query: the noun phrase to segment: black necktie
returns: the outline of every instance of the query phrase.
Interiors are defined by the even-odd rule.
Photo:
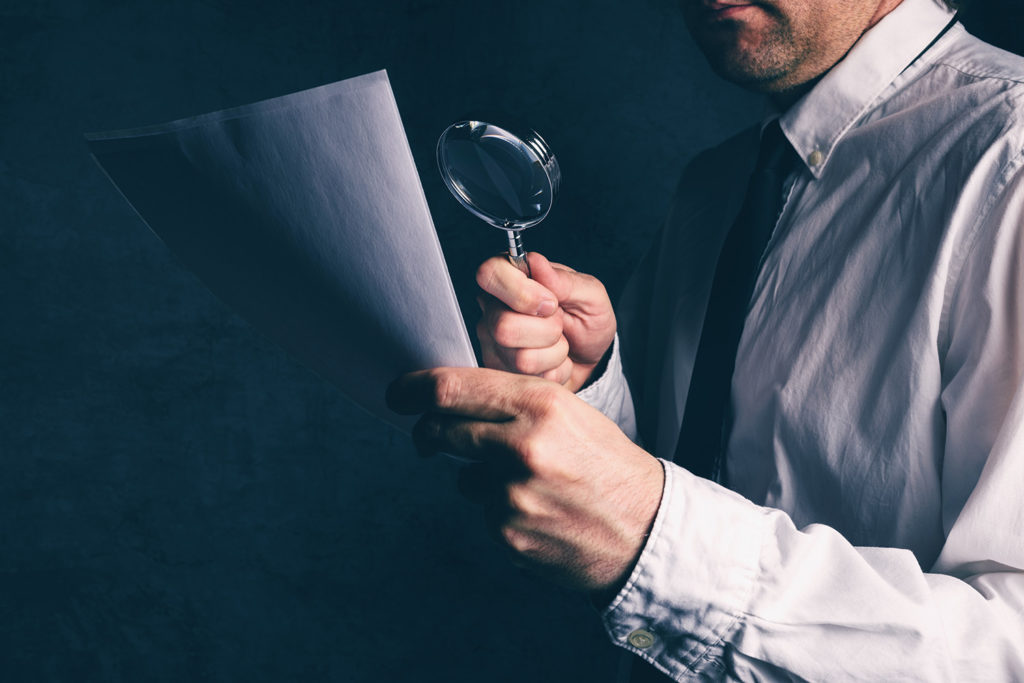
[[[725,240],[719,256],[697,352],[674,461],[700,476],[710,478],[718,474],[725,448],[725,420],[737,350],[752,292],[759,270],[761,258],[781,211],[783,183],[797,158],[776,120],[763,130],[758,158],[750,179],[742,207]],[[659,683],[670,679],[642,659],[634,658],[630,679],[632,683]]]
[[[750,178],[742,207],[723,244],[718,260],[696,355],[674,461],[701,477],[716,478],[720,475],[726,439],[725,429],[737,349],[762,257],[781,210],[783,183],[797,157],[775,120],[764,129],[757,161]]]

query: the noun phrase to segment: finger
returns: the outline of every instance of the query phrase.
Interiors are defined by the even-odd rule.
[[[514,360],[512,357],[506,357],[506,350],[496,343],[490,335],[490,331],[484,326],[478,324],[477,331],[477,335],[480,345],[482,363],[484,367],[510,373],[517,372],[513,364]]]
[[[463,459],[478,462],[500,463],[503,471],[518,463],[514,450],[508,443],[512,440],[509,422],[499,423],[465,418],[456,415],[437,413],[427,413],[417,422],[412,431],[412,438],[417,451],[421,456],[428,457],[443,452]]]
[[[560,335],[553,346],[542,349],[513,349],[497,344],[490,335],[490,331],[484,326],[478,326],[477,333],[484,367],[512,373],[538,376],[555,381],[555,377],[548,375],[556,370],[560,370],[569,358],[569,344],[567,339]]]
[[[559,367],[548,371],[540,375],[543,379],[547,379],[562,385],[566,385],[573,377],[573,370],[575,363],[567,356]]]
[[[569,344],[565,336],[560,336],[554,345],[539,349],[510,349],[499,345],[493,348],[493,352],[500,361],[499,365],[509,371],[524,375],[542,376],[546,373],[561,367],[569,355]]]
[[[509,561],[516,567],[522,569],[533,569],[535,564],[531,559],[531,555],[535,554],[539,548],[535,535],[527,529],[521,527],[518,521],[516,512],[505,503],[498,496],[484,502],[483,516],[487,532],[495,541],[507,551]]]
[[[512,311],[498,300],[488,296],[489,302],[485,301],[486,307],[477,329],[479,337],[481,328],[486,328],[490,337],[496,344],[509,348],[544,348],[554,345],[562,335],[562,315],[554,315],[546,317],[530,316]]]
[[[548,265],[557,270],[566,272],[567,273],[577,273],[578,271],[564,264],[551,261],[541,254],[537,252],[528,252],[527,257],[531,264],[531,268],[536,259],[538,265],[542,268]]]
[[[579,274],[567,267],[552,263],[540,253],[530,251],[527,255],[533,279],[554,294],[559,301],[570,299],[575,288],[574,279]]]
[[[478,325],[477,332],[478,340],[480,344],[482,363],[485,368],[509,372],[513,372],[512,368],[506,365],[506,361],[498,352],[498,346],[490,336],[489,330]]]
[[[457,416],[437,413],[427,413],[420,418],[413,427],[411,434],[414,446],[421,457],[430,457],[442,452],[461,458],[467,458],[473,461],[479,461],[482,459],[468,454],[480,450],[480,444],[468,433],[468,419]]]
[[[479,286],[487,293],[497,298],[514,311],[527,315],[548,316],[553,314],[558,308],[557,298],[545,287],[527,276],[503,257],[492,257],[483,263],[477,270],[476,279]]]
[[[427,412],[440,412],[493,421],[508,420],[556,398],[553,392],[564,391],[559,385],[537,378],[513,374],[485,368],[435,368],[402,375],[389,386],[386,396],[388,406],[397,413],[408,415]]]

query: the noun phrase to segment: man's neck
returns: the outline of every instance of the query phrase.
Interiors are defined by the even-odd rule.
[[[825,74],[812,79],[812,80],[785,91],[777,93],[773,93],[769,95],[769,100],[771,104],[780,114],[786,111],[797,101],[813,88]]]
[[[784,91],[770,94],[769,98],[772,104],[780,113],[784,112],[805,94],[811,90],[826,74],[848,54],[849,50],[843,56],[824,72],[806,82]],[[861,37],[893,10],[901,4],[903,0],[882,0]],[[856,45],[856,41],[851,48]]]

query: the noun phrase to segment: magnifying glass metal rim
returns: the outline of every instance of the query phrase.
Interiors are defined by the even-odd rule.
[[[447,127],[438,140],[436,152],[438,166],[443,180],[448,189],[464,207],[474,215],[493,226],[504,230],[517,232],[533,226],[545,219],[550,212],[560,183],[561,175],[557,160],[544,139],[533,129],[522,126],[511,126],[476,118],[464,118],[453,123]],[[507,217],[499,217],[481,211],[453,178],[448,168],[446,144],[449,133],[457,128],[467,126],[484,125],[498,129],[520,143],[533,162],[538,162],[545,175],[551,191],[551,199],[542,213],[525,221],[507,222]]]

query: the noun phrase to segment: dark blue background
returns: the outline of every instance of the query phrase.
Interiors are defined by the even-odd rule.
[[[433,166],[433,144],[445,125],[465,112],[492,108],[522,115],[548,138],[563,165],[564,190],[548,222],[525,235],[528,247],[602,277],[615,293],[665,212],[680,166],[688,156],[760,115],[760,101],[716,81],[691,47],[674,0],[529,0],[483,3],[454,0],[302,1],[183,0],[159,3],[92,0],[0,3],[0,582],[0,680],[610,681],[617,657],[584,599],[514,570],[486,535],[476,510],[454,494],[455,467],[446,460],[417,460],[406,438],[354,408],[338,391],[293,361],[208,293],[139,221],[89,158],[81,133],[158,122],[259,100],[387,67],[458,291],[471,311],[475,263],[501,248],[502,234],[479,225],[448,196]]]

